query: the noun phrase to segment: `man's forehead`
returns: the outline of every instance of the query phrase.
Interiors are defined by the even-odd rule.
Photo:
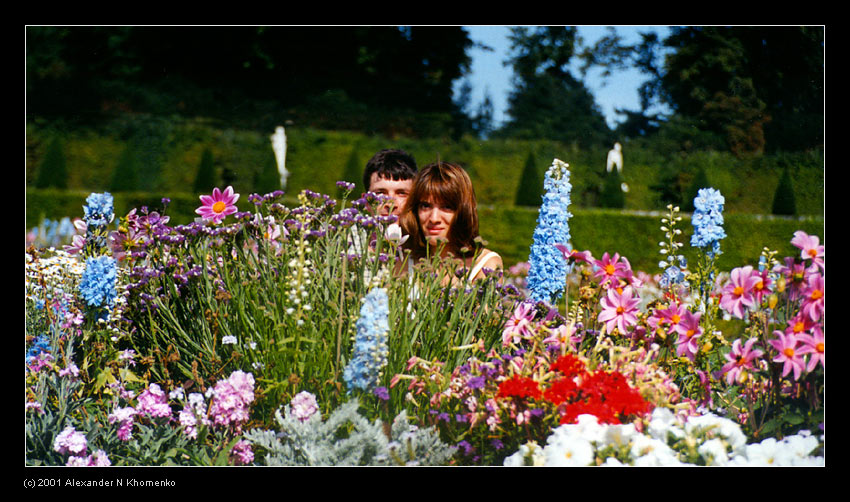
[[[391,178],[382,176],[374,172],[371,177],[370,184],[371,188],[374,190],[376,186],[387,187],[408,187],[412,185],[412,179],[405,179],[395,180]]]

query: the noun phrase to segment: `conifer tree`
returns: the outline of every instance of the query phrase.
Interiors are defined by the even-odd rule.
[[[62,141],[58,138],[53,138],[47,148],[42,162],[38,172],[38,176],[35,183],[36,188],[44,188],[53,187],[63,189],[67,188],[67,174],[66,161]]]
[[[277,167],[277,162],[273,152],[270,150],[268,154],[264,156],[262,168],[257,174],[255,180],[255,192],[259,194],[266,194],[282,189],[280,174]]]
[[[686,212],[693,212],[695,208],[694,209],[693,201],[696,197],[700,189],[707,188],[711,188],[707,175],[704,168],[700,167],[689,187],[684,197],[682,204],[682,210]]]
[[[341,177],[338,181],[346,181],[350,183],[354,183],[355,187],[351,194],[361,194],[366,189],[362,185],[363,172],[365,164],[361,164],[358,155],[358,147],[353,148],[343,169]],[[338,197],[342,197],[344,190],[338,188]]]
[[[792,216],[797,214],[794,190],[789,170],[786,166],[784,169],[775,192],[772,209],[772,213],[776,215],[785,215]]]
[[[608,174],[607,172],[603,181],[603,185],[600,197],[600,207],[620,209],[625,206],[625,199],[622,187],[622,179],[618,171],[614,170]]]
[[[110,191],[115,192],[122,192],[135,191],[140,189],[139,182],[139,162],[135,149],[131,143],[123,151],[113,172],[113,176],[110,186]]]
[[[525,206],[538,207],[541,205],[543,184],[541,177],[536,165],[535,157],[533,152],[529,152],[518,186],[515,201],[515,206]]]
[[[216,176],[213,156],[211,151],[209,148],[205,148],[202,155],[197,175],[196,176],[193,188],[195,193],[205,193],[211,191],[216,185]]]

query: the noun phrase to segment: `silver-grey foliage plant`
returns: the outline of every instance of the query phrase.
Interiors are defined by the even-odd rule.
[[[319,412],[303,421],[292,414],[289,405],[285,405],[283,417],[279,408],[274,415],[281,431],[277,432],[254,428],[243,436],[255,446],[265,450],[261,462],[270,466],[358,466],[373,465],[380,466],[403,465],[447,465],[456,448],[442,442],[435,428],[420,428],[409,423],[406,412],[402,411],[393,421],[388,436],[381,421],[370,422],[358,413],[359,401],[355,398],[341,405],[324,421]]]

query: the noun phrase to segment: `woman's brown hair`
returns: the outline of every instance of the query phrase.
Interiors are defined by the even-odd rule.
[[[411,250],[413,257],[417,259],[426,256],[428,247],[419,219],[419,206],[424,202],[439,204],[453,209],[455,213],[448,237],[447,250],[460,258],[467,249],[469,253],[474,252],[475,242],[478,232],[477,202],[471,180],[465,170],[457,164],[445,162],[436,162],[423,167],[414,178],[412,188],[398,222],[409,236],[406,247]]]

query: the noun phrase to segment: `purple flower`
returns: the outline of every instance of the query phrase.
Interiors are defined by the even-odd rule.
[[[167,396],[164,391],[160,388],[158,384],[152,384],[139,396],[136,411],[140,414],[147,414],[153,417],[170,417],[173,412],[167,402]]]
[[[303,391],[294,396],[290,403],[290,409],[293,416],[303,423],[318,412],[318,404],[314,395],[306,391]]]
[[[74,426],[68,426],[54,439],[54,450],[62,454],[70,453],[76,456],[84,455],[87,448],[87,441],[85,435],[75,430]]]
[[[485,386],[486,380],[482,375],[477,377],[472,377],[468,379],[467,384],[468,389],[481,389]]]
[[[387,388],[382,386],[374,389],[373,392],[378,398],[385,401],[389,399],[389,393]]]

